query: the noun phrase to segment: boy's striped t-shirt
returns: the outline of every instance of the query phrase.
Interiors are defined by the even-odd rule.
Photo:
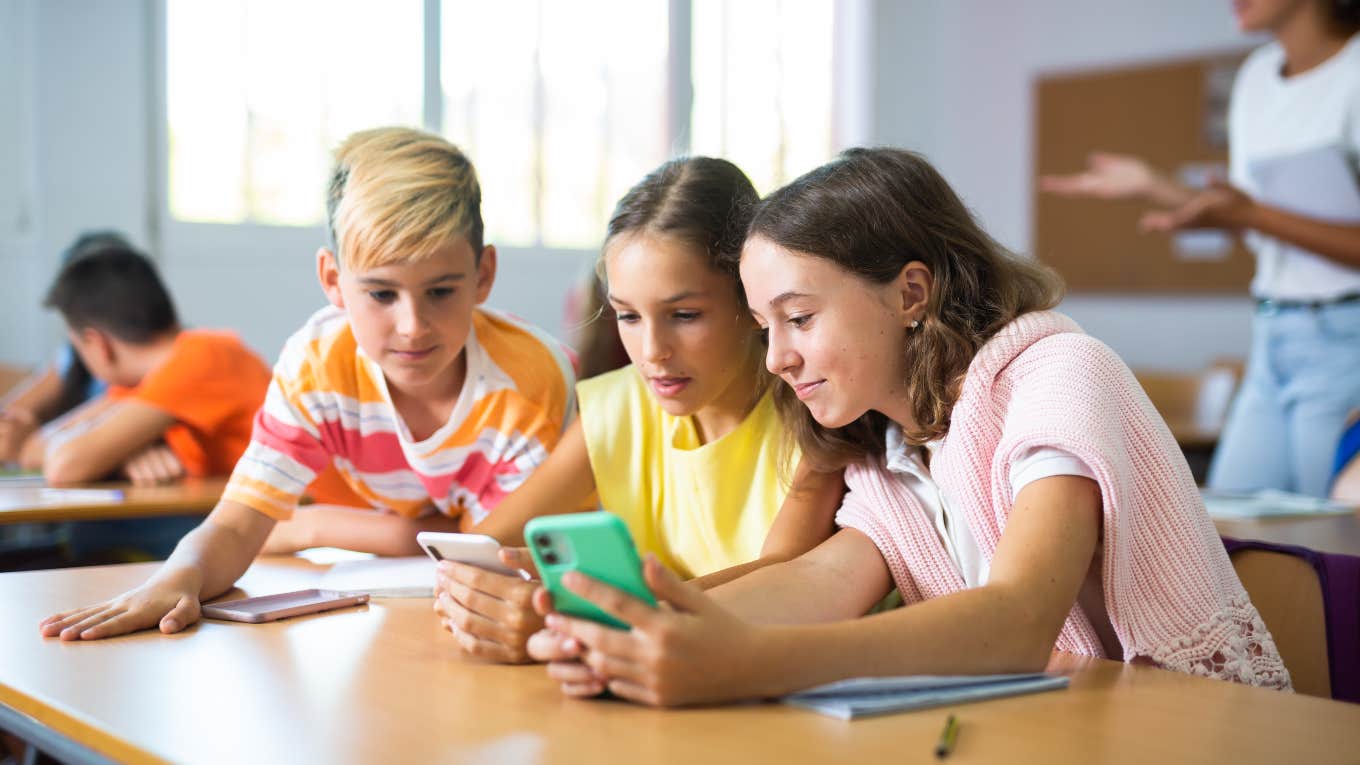
[[[318,312],[287,342],[276,365],[263,407],[256,416],[251,442],[234,471],[222,498],[242,503],[276,519],[288,519],[310,481],[332,463],[349,486],[372,507],[412,518],[435,512],[462,519],[464,529],[482,520],[545,459],[575,411],[574,374],[565,348],[545,333],[510,316],[484,308],[476,309],[466,347],[467,369],[464,387],[447,422],[428,438],[416,443],[393,406],[381,368],[358,347],[345,312],[330,306]]]

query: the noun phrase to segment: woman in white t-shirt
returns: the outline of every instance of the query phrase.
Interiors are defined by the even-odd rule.
[[[1085,173],[1042,178],[1041,188],[1054,193],[1115,199],[1140,198],[1159,207],[1143,216],[1141,228],[1154,231],[1213,228],[1242,231],[1258,262],[1251,292],[1257,303],[1249,364],[1208,475],[1209,487],[1223,490],[1284,489],[1325,497],[1335,450],[1349,411],[1360,406],[1360,33],[1360,0],[1233,0],[1233,10],[1242,31],[1270,33],[1274,39],[1251,54],[1238,72],[1229,109],[1230,182],[1216,182],[1204,190],[1190,190],[1159,174],[1138,158],[1096,153]]]

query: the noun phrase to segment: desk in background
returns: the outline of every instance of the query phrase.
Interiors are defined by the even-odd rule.
[[[0,524],[118,519],[135,519],[177,515],[206,514],[216,505],[225,487],[226,478],[190,479],[172,485],[137,487],[126,484],[101,484],[92,488],[121,490],[122,499],[91,495],[89,499],[81,498],[79,490],[66,494],[44,494],[47,490],[36,487],[0,487]]]
[[[1219,534],[1240,539],[1259,540],[1280,544],[1301,546],[1322,552],[1360,556],[1360,514],[1334,514],[1253,519],[1215,519],[1214,523]]]
[[[337,763],[395,761],[426,762],[883,762],[928,761],[946,714],[959,716],[960,734],[952,762],[1353,762],[1360,751],[1360,706],[1258,689],[1109,661],[1057,655],[1052,668],[1074,676],[1069,690],[848,722],[770,703],[661,712],[624,703],[570,700],[562,697],[541,668],[486,665],[460,659],[452,638],[438,627],[427,599],[380,599],[365,607],[264,625],[207,622],[175,637],[146,633],[95,643],[65,643],[39,637],[35,624],[54,610],[91,603],[144,581],[155,566],[139,564],[0,575],[0,726],[14,728],[69,761]],[[246,593],[258,595],[312,586],[324,569],[297,559],[264,558],[241,581]]]

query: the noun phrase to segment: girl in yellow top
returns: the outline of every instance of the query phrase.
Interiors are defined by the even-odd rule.
[[[543,465],[490,516],[480,529],[507,544],[521,544],[523,523],[536,515],[577,510],[598,494],[600,505],[625,519],[640,548],[708,588],[766,564],[800,555],[829,536],[844,485],[839,474],[814,473],[799,466],[790,483],[781,479],[781,464],[795,464],[796,454],[781,460],[783,430],[771,400],[771,379],[763,364],[764,348],[737,277],[739,252],[757,195],[746,176],[729,161],[699,157],[668,162],[643,179],[620,200],[610,221],[599,267],[631,365],[578,384],[580,414]],[[527,661],[526,639],[542,625],[529,600],[537,584],[446,561],[439,567],[434,608],[466,653],[499,661]],[[522,549],[506,548],[501,557],[511,567],[531,567]]]

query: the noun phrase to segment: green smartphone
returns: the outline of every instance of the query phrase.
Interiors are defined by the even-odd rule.
[[[561,578],[567,571],[577,571],[610,585],[654,607],[656,603],[642,576],[641,561],[625,524],[619,517],[606,511],[544,516],[530,520],[525,526],[524,534],[544,586],[552,597],[555,610],[561,613],[602,623],[620,629],[628,629],[629,625],[606,613],[590,602],[562,587]]]

